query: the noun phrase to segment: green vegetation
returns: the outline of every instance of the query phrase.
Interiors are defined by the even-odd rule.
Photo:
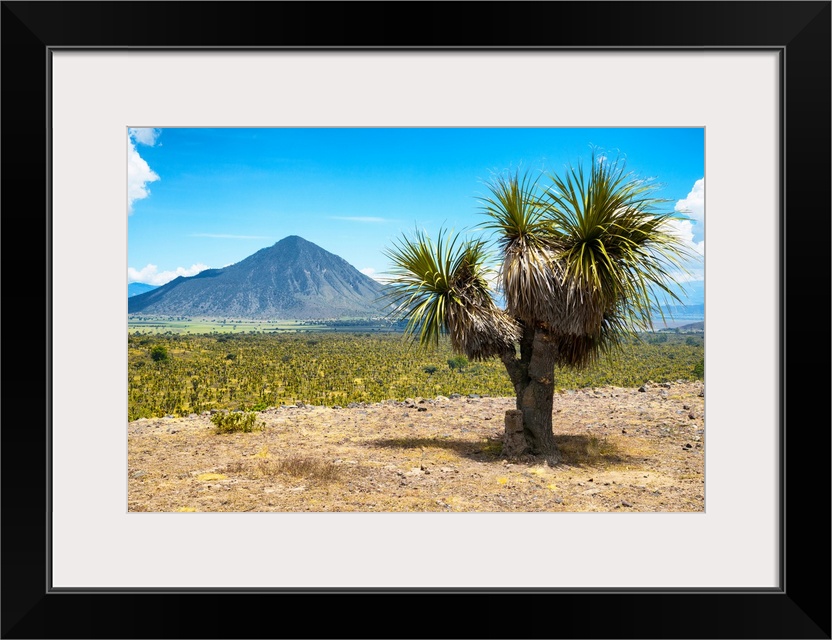
[[[460,371],[467,367],[469,362],[467,357],[459,355],[454,357],[447,360],[447,363],[450,369]]]
[[[222,412],[212,415],[210,419],[215,426],[218,434],[241,432],[248,433],[259,429],[263,427],[257,425],[257,414],[252,412]]]
[[[155,362],[167,361],[169,359],[169,355],[168,351],[166,347],[162,345],[157,345],[152,347],[150,351],[151,359]]]
[[[384,319],[368,319],[312,320],[302,321],[298,320],[214,318],[194,318],[182,316],[156,315],[158,316],[130,315],[128,319],[128,332],[138,335],[184,334],[200,335],[205,334],[228,334],[228,338],[238,334],[281,333],[312,333],[345,331],[356,332],[381,332],[400,331],[405,325]]]
[[[352,333],[341,331],[317,334],[314,346],[305,334],[140,335],[128,334],[128,420],[169,415],[183,416],[210,410],[259,410],[283,404],[344,405],[353,402],[375,402],[412,397],[432,397],[454,393],[512,397],[514,391],[499,360],[473,363],[461,370],[437,365],[455,357],[448,340],[442,338],[434,348],[423,350],[412,348],[395,333]],[[556,378],[559,389],[574,389],[601,385],[638,386],[648,381],[697,380],[694,367],[704,360],[704,346],[686,345],[685,336],[670,334],[666,343],[652,345],[646,340],[629,342],[614,360],[603,360],[585,370],[557,369]],[[164,346],[170,357],[164,366],[154,366],[150,353],[153,346]]]

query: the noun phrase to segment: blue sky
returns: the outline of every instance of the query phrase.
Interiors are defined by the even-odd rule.
[[[687,210],[691,220],[678,224],[678,231],[694,249],[704,256],[704,128],[270,128],[154,128],[128,129],[128,281],[161,285],[177,276],[233,264],[291,234],[300,236],[341,257],[370,276],[381,279],[390,265],[383,252],[396,239],[420,226],[433,238],[442,226],[459,231],[471,229],[485,221],[477,198],[487,194],[485,183],[493,173],[516,168],[561,173],[569,164],[588,163],[593,147],[606,157],[623,156],[629,170],[663,185],[656,195],[669,199],[668,209]],[[691,264],[692,280],[702,280],[704,261]]]

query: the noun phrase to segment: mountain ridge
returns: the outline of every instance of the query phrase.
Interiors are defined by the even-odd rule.
[[[128,298],[128,314],[153,315],[164,314],[208,317],[293,319],[298,320],[369,317],[383,313],[379,300],[382,285],[359,271],[342,258],[299,236],[290,235],[271,246],[261,249],[237,263],[223,268],[205,270],[193,276],[180,276],[154,290]]]

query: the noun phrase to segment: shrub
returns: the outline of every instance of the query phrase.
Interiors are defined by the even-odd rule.
[[[704,358],[693,367],[693,375],[698,379],[704,379]]]
[[[459,355],[447,360],[448,365],[452,370],[457,369],[464,369],[468,364],[468,358],[462,355]]]
[[[211,416],[210,420],[216,426],[215,430],[217,434],[240,432],[250,432],[261,429],[266,425],[263,423],[257,424],[257,414],[253,412],[232,412],[230,413],[217,413]]]
[[[162,345],[157,345],[151,348],[150,353],[151,357],[154,362],[160,362],[169,360],[169,355],[168,351],[166,347]]]
[[[436,366],[432,365],[428,365],[428,366],[423,367],[423,371],[428,374],[431,375],[436,372],[438,368]]]

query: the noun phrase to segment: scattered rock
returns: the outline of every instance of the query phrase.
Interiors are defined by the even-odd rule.
[[[604,472],[597,484],[592,478],[566,480],[570,473],[601,469],[581,469],[580,460],[567,458],[540,478],[525,473],[529,464],[543,465],[541,457],[526,461],[520,456],[501,459],[494,456],[496,440],[504,434],[498,418],[514,406],[514,398],[487,398],[479,394],[448,394],[467,399],[465,403],[454,402],[448,395],[421,399],[414,397],[412,409],[398,399],[375,403],[354,403],[352,413],[340,404],[341,413],[304,403],[262,415],[272,433],[206,439],[203,428],[211,429],[208,410],[198,418],[134,420],[129,424],[130,452],[130,504],[159,509],[166,491],[179,490],[190,483],[206,490],[194,505],[201,511],[232,509],[243,505],[237,494],[226,508],[215,495],[241,489],[241,478],[251,485],[251,492],[265,498],[263,485],[270,486],[278,498],[269,506],[264,498],[255,507],[262,510],[369,510],[366,494],[383,493],[390,498],[393,511],[399,508],[391,496],[399,497],[403,509],[426,503],[429,510],[445,510],[441,503],[452,503],[452,510],[509,511],[613,511],[695,510],[702,505],[693,496],[703,486],[704,416],[701,383],[686,381],[683,387],[672,386],[674,402],[658,400],[667,386],[644,382],[644,397],[634,388],[618,390],[606,387],[558,391],[554,409],[558,433],[583,439],[592,434],[608,438],[625,453],[647,441],[657,452],[627,471]],[[356,473],[340,457],[336,463],[344,490],[339,483],[328,485],[328,493],[319,495],[318,487],[284,474],[260,474],[254,454],[263,441],[290,449],[308,432],[329,461],[353,451],[339,446],[378,441],[397,445],[371,449],[373,462]],[[504,491],[483,491],[483,483],[493,469],[510,479]],[[226,481],[186,482],[196,470],[229,473]],[[315,500],[308,509],[299,500],[315,487]],[[156,450],[171,454],[165,466],[156,464]],[[225,454],[234,455],[243,472],[234,472]],[[679,473],[692,479],[695,472],[703,482],[678,482]],[[643,489],[634,485],[643,473],[651,485]],[[482,442],[487,442],[488,456],[475,455]],[[169,480],[186,471],[186,477],[169,483],[161,479],[165,471]],[[418,444],[437,441],[437,445],[425,447],[420,460]],[[468,492],[454,493],[457,481],[464,483]],[[291,492],[301,482],[307,485],[306,493]],[[677,456],[680,448],[697,456]],[[427,414],[413,420],[413,409]],[[667,467],[656,466],[659,459],[670,461]],[[180,438],[164,438],[176,430]],[[699,417],[683,422],[690,413]],[[636,508],[629,497],[641,502]],[[616,434],[634,436],[619,439]]]
[[[643,393],[647,391],[649,387],[646,384],[639,387],[638,391]]]

